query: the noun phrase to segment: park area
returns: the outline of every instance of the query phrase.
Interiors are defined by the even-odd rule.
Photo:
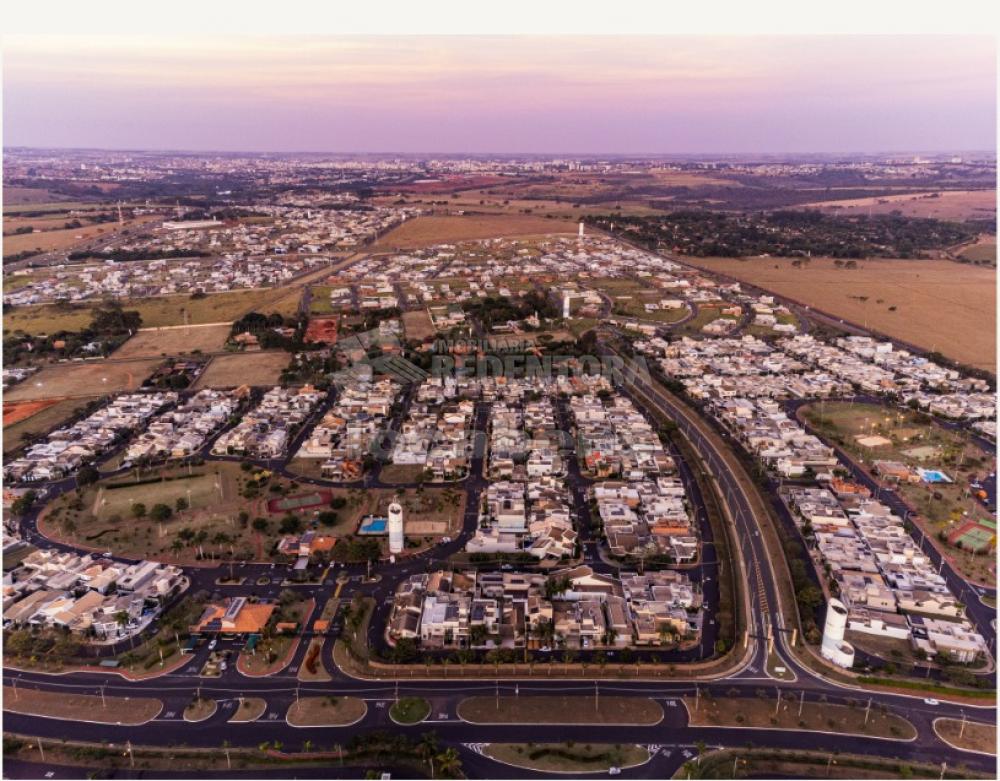
[[[996,372],[996,269],[944,260],[917,260],[869,259],[856,261],[857,268],[847,268],[844,262],[826,258],[799,259],[783,258],[684,258],[686,262],[710,271],[726,274],[824,312],[946,356],[969,366]]]
[[[53,398],[57,399],[72,398],[136,390],[161,361],[158,357],[125,361],[110,361],[72,362],[47,366],[4,393],[5,402],[10,402]]]
[[[260,351],[258,352],[238,353],[214,356],[195,384],[195,389],[212,388],[230,388],[244,385],[255,386],[272,386],[278,383],[282,371],[290,362],[291,354],[283,351]]]
[[[560,724],[625,725],[648,726],[657,724],[663,719],[663,709],[655,702],[649,698],[602,695],[592,696],[476,696],[465,699],[459,704],[457,711],[459,717],[474,724]]]
[[[900,462],[915,471],[922,468],[929,477],[942,472],[950,481],[929,482],[922,480],[893,482],[892,486],[917,513],[916,521],[925,534],[936,536],[942,543],[960,540],[955,534],[968,525],[980,547],[978,554],[970,536],[969,543],[959,545],[949,544],[948,555],[963,575],[979,582],[992,584],[995,580],[991,552],[995,545],[995,522],[991,513],[977,498],[969,483],[995,471],[995,460],[992,454],[985,452],[962,431],[945,428],[923,413],[871,404],[854,404],[847,402],[825,402],[802,407],[799,414],[820,435],[843,450],[856,462],[870,472],[874,461]],[[973,527],[987,529],[993,524],[992,540],[987,531],[978,532]]]
[[[170,327],[159,329],[141,329],[114,352],[113,359],[149,358],[163,356],[171,356],[197,352],[210,353],[221,351],[229,337],[230,327],[228,324]]]

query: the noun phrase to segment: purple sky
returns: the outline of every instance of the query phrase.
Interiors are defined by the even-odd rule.
[[[994,39],[985,36],[599,37],[387,37],[205,38],[23,37],[4,40],[4,145],[207,150],[367,152],[756,153],[993,150],[996,136],[996,56]]]

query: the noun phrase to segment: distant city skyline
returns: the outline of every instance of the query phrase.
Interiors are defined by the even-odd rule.
[[[148,37],[45,37],[7,38],[4,45],[4,146],[194,152],[369,154],[756,155],[859,154],[996,150],[996,42],[988,36],[541,37],[537,36],[204,38]]]

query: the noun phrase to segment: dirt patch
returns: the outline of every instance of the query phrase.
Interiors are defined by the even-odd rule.
[[[965,191],[929,191],[901,194],[890,194],[864,198],[808,203],[796,208],[819,210],[840,215],[884,215],[897,212],[907,217],[949,220],[991,219],[996,216],[996,192],[992,189]]]
[[[856,269],[838,268],[831,258],[814,258],[798,268],[792,266],[793,259],[781,258],[734,259],[730,258],[683,258],[687,262],[708,270],[723,273],[831,314],[930,350],[936,350],[957,361],[996,372],[996,270],[941,260],[859,260]]]
[[[944,741],[960,749],[980,752],[996,756],[997,734],[997,725],[970,721],[963,722],[956,719],[941,719],[935,720],[933,725],[936,734]]]
[[[503,696],[499,698],[486,696],[469,697],[460,703],[457,711],[460,718],[475,724],[584,724],[607,725],[655,725],[663,719],[663,709],[651,699],[636,697],[606,696],[584,696],[525,696]]]
[[[156,330],[141,330],[121,346],[112,356],[116,359],[147,358],[196,352],[210,353],[221,351],[230,333],[230,324],[211,325],[167,328]]]
[[[281,351],[267,351],[215,356],[193,387],[197,389],[237,387],[241,385],[274,386],[278,382],[282,370],[290,363],[291,354]]]
[[[159,363],[160,359],[145,359],[130,361],[99,361],[63,364],[46,367],[5,393],[5,401],[17,401],[56,398],[63,399],[136,390]]]
[[[339,317],[323,317],[321,318],[311,318],[308,324],[304,337],[304,341],[310,343],[316,343],[333,344],[337,341],[339,326]]]
[[[218,708],[218,704],[215,700],[207,698],[200,698],[192,701],[185,709],[183,713],[184,720],[190,722],[202,722],[212,717]]]
[[[575,232],[575,226],[551,219],[526,215],[471,215],[467,216],[424,216],[408,221],[386,234],[373,246],[377,249],[403,249],[427,246],[439,243],[509,236],[537,235]]]
[[[326,682],[332,680],[330,673],[326,670],[322,657],[322,649],[325,638],[321,637],[316,637],[311,640],[298,672],[298,680],[306,682]]]
[[[76,694],[59,691],[45,691],[20,687],[16,688],[4,686],[3,691],[3,710],[9,712],[75,721],[138,726],[156,718],[164,706],[160,700],[151,698],[105,696],[104,702],[100,696]]]
[[[406,339],[421,341],[431,337],[436,333],[429,315],[426,310],[417,310],[419,311],[406,312],[402,314],[402,321]]]
[[[293,727],[321,727],[346,726],[361,720],[367,712],[367,706],[363,700],[352,697],[305,697],[292,704],[286,715],[287,722]]]
[[[22,402],[4,402],[3,407],[3,427],[5,428],[27,419],[44,410],[58,403],[63,400],[56,398],[44,399]]]
[[[824,702],[800,702],[796,697],[787,695],[779,702],[773,692],[761,690],[758,698],[699,698],[685,697],[684,702],[688,709],[690,726],[712,727],[717,726],[751,728],[822,731],[846,734],[854,734],[901,740],[909,740],[917,735],[913,724],[874,705],[867,711],[866,701],[860,701],[853,706],[832,704]]]

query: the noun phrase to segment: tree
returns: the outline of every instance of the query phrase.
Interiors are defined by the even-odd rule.
[[[267,519],[263,517],[257,517],[253,519],[251,526],[256,532],[266,533],[269,528],[269,523]]]
[[[167,505],[162,503],[158,503],[153,506],[149,512],[150,519],[158,523],[166,522],[171,516],[172,518],[173,510]]]
[[[175,508],[177,512],[183,512],[189,508],[189,504],[187,499],[183,497],[179,497],[175,503]]]
[[[443,752],[437,755],[436,759],[438,771],[442,776],[449,777],[457,777],[461,771],[461,763],[460,756],[454,748],[449,747]]]
[[[318,514],[317,518],[320,523],[325,526],[335,526],[339,519],[338,513],[334,511],[329,510],[327,511],[323,511]]]
[[[85,465],[77,472],[77,484],[80,486],[86,486],[97,482],[100,478],[100,473],[97,468],[91,465]]]
[[[12,513],[17,516],[21,516],[27,513],[37,499],[37,493],[33,490],[29,490],[13,501],[11,508]]]
[[[146,516],[147,509],[144,503],[137,502],[131,505],[131,513],[136,519],[140,519]]]
[[[114,616],[117,625],[118,625],[120,632],[128,625],[129,621],[129,615],[126,610],[121,610],[116,612]]]

